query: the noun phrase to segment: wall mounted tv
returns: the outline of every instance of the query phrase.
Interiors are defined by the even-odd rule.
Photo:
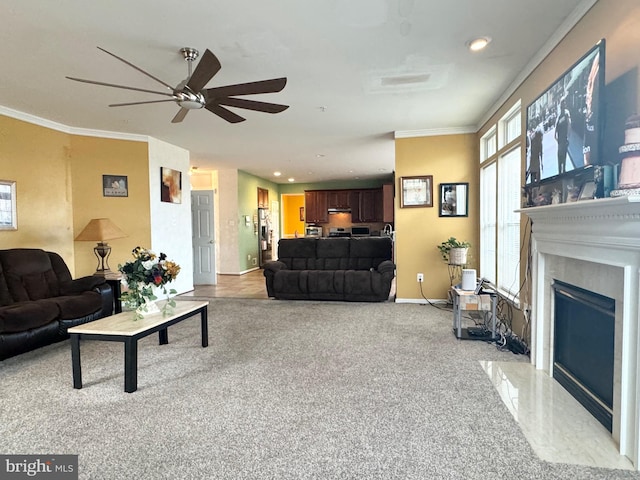
[[[589,166],[602,164],[602,135],[604,116],[603,95],[604,91],[605,42],[603,38],[566,71],[545,91],[528,106],[526,114],[527,136],[527,168],[525,180],[526,185],[545,183],[547,179],[572,175]]]

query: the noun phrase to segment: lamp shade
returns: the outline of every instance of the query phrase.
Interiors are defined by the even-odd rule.
[[[92,219],[82,231],[75,239],[77,241],[102,241],[126,237],[126,234],[108,218],[100,218],[98,219]]]

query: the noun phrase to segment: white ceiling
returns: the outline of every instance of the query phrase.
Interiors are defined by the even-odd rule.
[[[191,165],[202,169],[237,168],[282,184],[290,176],[303,183],[340,179],[371,178],[390,174],[394,168],[394,132],[421,131],[476,131],[488,113],[587,10],[596,0],[437,0],[186,0],[179,2],[164,0],[2,0],[0,7],[0,105],[12,109],[71,127],[149,135],[191,151]],[[155,90],[162,89],[151,79],[97,49],[97,45],[115,53],[174,86],[187,76],[187,66],[178,50],[184,46],[213,51],[223,66],[207,87],[287,76],[289,82],[282,92],[251,97],[259,100],[290,105],[290,109],[275,115],[231,108],[248,120],[232,125],[206,110],[191,111],[182,124],[169,123],[179,108],[173,103],[111,108],[107,104],[162,98],[144,93],[73,82],[66,75]],[[491,36],[492,42],[484,52],[471,54],[464,44],[475,36]],[[284,174],[279,180],[271,175],[276,169]],[[418,84],[407,81],[427,78]]]

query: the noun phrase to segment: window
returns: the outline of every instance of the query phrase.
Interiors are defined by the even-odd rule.
[[[496,242],[497,222],[496,195],[495,196],[497,178],[496,169],[496,161],[485,166],[481,171],[480,195],[482,200],[480,206],[480,225],[480,253],[481,277],[485,278],[495,285],[496,283],[496,251],[495,246]]]
[[[496,139],[497,141],[496,132],[496,128],[494,127],[483,136],[481,143],[481,157],[480,161],[482,162],[492,157],[496,152]]]
[[[520,258],[520,214],[514,212],[521,207],[521,107],[519,101],[481,138],[480,207],[480,275],[490,281],[503,293],[510,297],[517,303],[520,280],[519,262]]]

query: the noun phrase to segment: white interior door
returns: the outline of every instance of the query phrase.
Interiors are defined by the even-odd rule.
[[[215,245],[213,191],[209,190],[203,191],[191,191],[192,203],[192,219],[194,271],[194,285],[213,285],[217,284],[217,280],[215,260]]]

